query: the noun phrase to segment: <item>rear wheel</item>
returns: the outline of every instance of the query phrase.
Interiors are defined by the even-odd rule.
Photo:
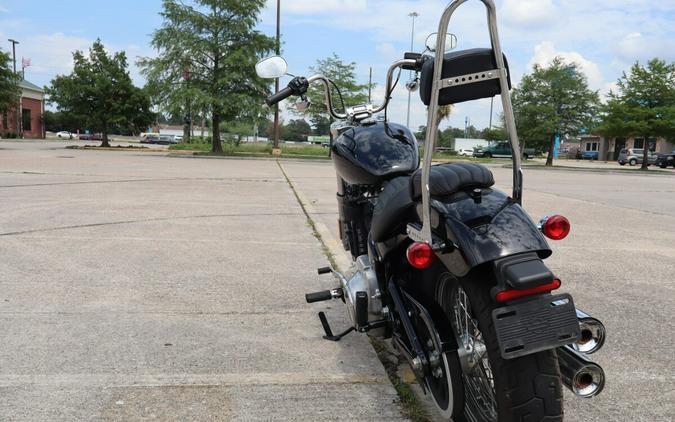
[[[551,350],[513,359],[505,360],[501,357],[491,316],[492,310],[497,308],[490,298],[490,289],[495,283],[491,279],[479,279],[475,278],[458,280],[445,272],[437,284],[436,299],[450,321],[459,347],[461,374],[452,374],[462,378],[464,386],[464,410],[454,418],[455,422],[545,422],[563,421],[562,390],[556,352]]]

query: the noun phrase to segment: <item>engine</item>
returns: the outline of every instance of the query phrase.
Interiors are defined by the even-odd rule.
[[[383,320],[383,310],[381,296],[375,271],[371,266],[370,261],[367,255],[361,255],[356,260],[352,268],[354,272],[348,277],[341,280],[344,301],[347,306],[350,319],[354,327],[360,328],[357,306],[357,302],[362,301],[365,293],[365,297],[367,297],[367,323],[371,323]],[[370,336],[379,337],[384,335],[384,328],[378,328],[367,331]]]

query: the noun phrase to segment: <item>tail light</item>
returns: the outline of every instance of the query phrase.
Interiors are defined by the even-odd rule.
[[[560,240],[565,238],[569,234],[571,227],[569,220],[563,216],[559,215],[554,215],[549,217],[548,216],[543,218],[540,223],[540,227],[543,234],[547,237],[553,240]]]
[[[520,290],[510,289],[501,291],[496,293],[495,298],[496,302],[504,302],[512,300],[518,298],[535,294],[547,292],[557,289],[561,286],[561,281],[556,278],[550,283],[532,288]]]
[[[434,260],[434,253],[432,248],[429,244],[420,242],[415,242],[408,247],[406,254],[407,259],[411,266],[418,269],[424,269],[430,267]]]

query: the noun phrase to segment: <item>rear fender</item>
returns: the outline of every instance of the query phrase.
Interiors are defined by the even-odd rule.
[[[535,224],[519,204],[511,200],[504,194],[498,191],[486,189],[480,203],[464,194],[465,198],[444,203],[437,201],[433,201],[434,214],[438,214],[436,231],[443,234],[448,243],[452,242],[456,248],[447,248],[448,253],[440,253],[439,257],[449,270],[456,275],[461,276],[466,274],[473,268],[485,263],[524,253],[535,253],[541,260],[549,257],[552,252],[546,240]]]

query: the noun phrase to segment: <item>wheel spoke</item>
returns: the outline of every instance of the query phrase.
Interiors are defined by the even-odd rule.
[[[467,366],[468,370],[464,373],[465,389],[467,394],[466,413],[472,416],[477,421],[491,421],[497,418],[494,384],[494,376],[490,366],[487,354],[487,350],[482,333],[479,328],[477,319],[473,318],[470,302],[466,291],[458,286],[452,306],[454,315],[455,329],[458,339],[469,354]]]

